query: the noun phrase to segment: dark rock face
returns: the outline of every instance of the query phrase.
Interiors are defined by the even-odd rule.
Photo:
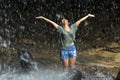
[[[115,80],[120,80],[120,71],[119,71]]]
[[[25,50],[19,50],[18,52],[18,56],[21,67],[23,71],[27,71],[32,70],[34,69],[34,65],[35,63],[31,54],[29,54],[31,53]]]

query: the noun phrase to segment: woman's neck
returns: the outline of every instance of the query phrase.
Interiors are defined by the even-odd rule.
[[[70,32],[70,27],[68,25],[64,25],[64,29],[68,32]]]

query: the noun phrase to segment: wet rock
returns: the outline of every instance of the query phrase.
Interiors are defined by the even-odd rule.
[[[23,71],[29,71],[34,69],[35,62],[34,61],[32,56],[30,52],[26,50],[18,50],[18,56],[21,67]]]
[[[0,47],[5,49],[9,49],[11,44],[11,41],[9,40],[1,40],[0,43]]]
[[[72,73],[74,73],[71,79],[69,80],[80,80],[84,77],[81,72],[82,71],[76,70],[76,71]]]
[[[68,72],[67,71],[64,79],[61,80],[81,80],[83,76],[80,70],[71,70],[71,68]]]
[[[104,75],[98,76],[91,76],[93,75],[89,76],[86,76],[86,74],[83,75],[82,71],[78,70],[69,70],[67,77],[66,75],[67,79],[68,80],[114,80],[113,76],[109,75],[105,75],[103,76]],[[115,79],[118,80],[120,79]],[[120,75],[119,74],[119,76],[120,76]]]
[[[87,77],[83,79],[80,80],[114,80],[113,77],[109,76],[105,76],[107,77]]]

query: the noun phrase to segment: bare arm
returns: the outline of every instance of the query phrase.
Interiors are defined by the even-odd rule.
[[[49,19],[42,16],[39,16],[35,18],[38,19],[42,19],[50,23],[56,28],[58,28],[58,24]]]
[[[89,17],[95,17],[95,15],[89,14],[84,17],[75,22],[76,25],[79,26],[79,24],[85,20]]]

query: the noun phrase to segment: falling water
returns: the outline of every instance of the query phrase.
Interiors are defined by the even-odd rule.
[[[41,20],[37,20],[36,21],[35,16],[41,15],[51,19],[57,23],[60,24],[61,19],[64,18],[68,18],[71,24],[73,23],[80,18],[88,14],[89,13],[95,14],[96,17],[93,19],[89,19],[82,23],[79,28],[78,33],[77,35],[76,33],[76,43],[78,42],[77,46],[78,50],[81,50],[85,48],[89,48],[86,43],[89,42],[90,46],[90,48],[93,47],[100,47],[105,45],[105,44],[101,42],[108,42],[115,41],[119,43],[120,43],[120,33],[119,35],[120,29],[119,25],[120,23],[120,18],[119,13],[120,7],[117,1],[118,0],[65,0],[10,0],[4,1],[6,0],[0,0],[0,51],[2,50],[3,52],[11,49],[17,49],[18,46],[19,48],[19,41],[24,42],[23,40],[29,39],[33,43],[35,42],[40,44],[36,44],[38,50],[42,50],[40,51],[41,53],[44,48],[47,50],[44,50],[50,52],[51,48],[55,51],[57,52],[56,48],[59,48],[59,35],[55,29],[53,29],[52,25],[48,24]],[[36,71],[32,71],[28,74],[19,72],[20,70],[17,68],[11,67],[9,66],[4,63],[0,63],[0,80],[61,80],[65,78],[66,78],[66,76],[63,71],[57,71],[49,69],[42,69],[40,66]],[[105,76],[105,75],[100,78],[89,77],[87,76],[81,79],[86,80],[112,80],[112,76]],[[9,60],[7,62],[8,65],[9,61]],[[96,42],[100,42],[99,44]],[[2,52],[0,52],[0,56],[1,54]],[[18,65],[13,65],[16,66]],[[1,67],[3,66],[4,68]]]

